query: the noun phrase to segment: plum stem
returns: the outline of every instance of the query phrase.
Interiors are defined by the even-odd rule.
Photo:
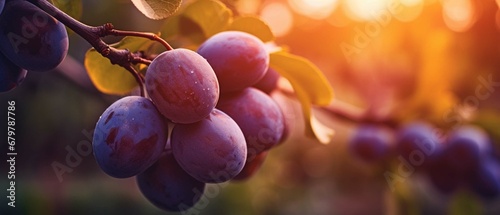
[[[139,73],[137,71],[130,63],[129,66],[125,67],[125,69],[131,73],[134,77],[139,85],[140,91],[140,95],[143,97],[147,96],[145,94],[144,77]]]
[[[156,41],[163,45],[167,50],[168,51],[173,50],[172,46],[158,35],[153,33],[145,32],[127,31],[119,30],[112,28],[111,29],[107,29],[106,35],[121,36],[128,36],[141,37]],[[111,25],[109,22],[107,25]]]
[[[143,55],[139,55],[132,53],[128,50],[124,49],[117,49],[110,46],[101,39],[102,37],[109,36],[130,36],[146,38],[161,43],[168,51],[173,49],[167,42],[157,35],[152,33],[116,30],[111,23],[107,23],[101,26],[89,26],[75,19],[59,9],[46,0],[28,0],[32,3],[62,23],[84,39],[97,51],[104,57],[108,58],[112,64],[116,64],[128,70],[136,79],[141,89],[141,95],[144,96],[144,79],[136,70],[132,65],[139,63],[149,65],[152,60],[145,59]]]

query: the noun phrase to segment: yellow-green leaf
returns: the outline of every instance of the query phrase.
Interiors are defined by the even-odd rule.
[[[320,70],[315,65],[305,58],[293,55],[283,51],[270,53],[270,66],[281,74],[285,78],[289,80],[296,94],[298,99],[301,104],[305,121],[306,136],[315,138],[322,143],[329,143],[334,134],[333,130],[317,121],[312,112],[312,105],[326,106],[330,104],[333,98],[333,91],[326,78]]]
[[[294,87],[295,91],[299,87],[304,90],[305,95],[312,104],[321,106],[325,106],[330,104],[333,98],[333,90],[321,70],[307,59],[282,51],[270,53],[270,64],[274,69],[275,67],[282,71],[281,75],[290,81]]]
[[[138,84],[133,76],[127,70],[120,66],[111,64],[108,58],[104,57],[93,48],[88,50],[85,56],[84,64],[90,78],[98,90],[106,94],[121,95],[128,93],[135,88]],[[127,49],[133,52],[146,49],[154,43],[150,40],[145,38],[131,37],[126,37],[118,43],[111,45],[116,48]]]
[[[65,12],[67,14],[76,19],[80,19],[80,18],[82,14],[82,4],[81,0],[70,0],[72,1],[64,0],[52,0],[53,5]]]
[[[157,20],[166,18],[170,16],[176,12],[180,6],[182,2],[182,0],[132,0],[132,1],[136,8],[144,14],[148,18]]]
[[[264,42],[268,42],[274,40],[274,36],[270,28],[265,22],[260,19],[256,17],[246,16],[242,17],[239,17],[235,19],[234,20],[229,27],[228,30],[234,30],[246,32],[254,35],[260,39]]]
[[[190,40],[196,44],[200,44],[207,39],[206,38],[204,33],[200,26],[189,18],[180,15],[178,16],[174,16],[168,19],[164,24],[161,29],[161,34],[163,38],[167,38],[172,39],[176,37],[181,37]]]
[[[326,126],[316,119],[316,118],[313,114],[312,109],[312,105],[307,95],[306,90],[299,82],[293,81],[289,79],[293,88],[302,107],[303,116],[305,124],[305,135],[308,137],[317,139],[321,143],[326,144],[330,143],[333,137],[334,133],[333,129]],[[285,74],[287,72],[277,67],[272,67],[281,74]]]
[[[169,38],[179,34],[180,23],[179,18],[180,20],[180,16],[174,16],[165,20],[165,21],[162,27],[161,26],[160,34],[162,37],[163,38]]]
[[[195,2],[194,2],[185,8],[181,15],[190,19],[196,23],[203,30],[204,34],[207,38],[226,29],[232,21],[233,12],[222,3],[218,1],[210,0],[200,0]]]

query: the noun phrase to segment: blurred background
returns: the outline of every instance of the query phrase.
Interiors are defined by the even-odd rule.
[[[322,70],[335,90],[335,101],[357,111],[365,111],[380,119],[393,118],[402,124],[417,120],[426,120],[444,131],[463,124],[481,125],[497,143],[500,136],[500,93],[494,86],[488,95],[478,98],[476,89],[486,80],[500,81],[500,1],[488,0],[226,0],[227,5],[237,14],[258,16],[268,23],[276,37],[276,44],[285,46],[293,53],[308,58]],[[102,112],[120,97],[104,95],[98,92],[87,77],[82,61],[90,45],[71,32],[69,57],[54,71],[42,73],[31,72],[21,86],[6,94],[0,94],[0,109],[6,113],[8,100],[16,100],[16,137],[18,154],[16,165],[16,214],[168,214],[155,207],[140,194],[134,179],[116,179],[103,174],[89,150],[93,128]],[[314,112],[322,122],[337,131],[331,143],[324,145],[304,137],[299,105],[295,100],[278,93],[273,96],[280,103],[291,126],[290,137],[281,145],[271,151],[259,172],[247,181],[208,186],[208,203],[186,213],[191,214],[270,214],[358,215],[371,214],[460,214],[460,204],[480,208],[481,214],[500,214],[500,199],[484,201],[471,194],[446,195],[435,190],[418,172],[400,183],[396,190],[391,190],[384,176],[387,165],[362,163],[347,151],[348,140],[359,124],[337,118],[329,113],[318,109]],[[118,29],[157,32],[164,22],[146,19],[128,0],[84,0],[79,7],[72,8],[72,15],[79,16],[81,21],[90,25],[100,25],[110,21]],[[2,197],[1,214],[7,211],[6,197]],[[1,175],[2,189],[7,188],[6,177]],[[3,143],[0,152],[5,157],[7,146]],[[2,170],[8,170],[7,163],[1,162]],[[107,42],[119,41],[115,38],[105,38]],[[1,114],[2,121],[6,121],[6,114]],[[1,129],[6,131],[6,124],[2,123]]]

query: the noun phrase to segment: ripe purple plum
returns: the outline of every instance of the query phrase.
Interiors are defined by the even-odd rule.
[[[444,153],[447,145],[443,142],[438,143],[431,157],[430,156],[426,166],[424,172],[427,177],[428,181],[432,184],[434,188],[442,193],[446,194],[450,194],[456,191],[464,182],[463,177],[459,172],[452,168],[451,168],[449,163],[445,159]]]
[[[199,181],[207,183],[218,183],[228,181],[237,175],[243,168],[247,155],[247,151],[245,139],[243,133],[234,120],[226,114],[219,110],[214,109],[209,116],[198,122],[190,124],[178,124],[173,128],[171,136],[171,145],[174,156],[182,168],[189,174]]]
[[[469,181],[469,184],[473,191],[480,196],[485,199],[494,199],[500,196],[500,163],[496,160],[492,158],[488,158],[486,159],[482,159],[481,163],[477,169],[473,173]]]
[[[349,142],[349,150],[357,157],[364,161],[369,162],[379,162],[383,160],[388,158],[391,154],[392,150],[393,136],[392,132],[388,129],[374,125],[361,125],[355,132],[352,138]]]
[[[264,76],[269,66],[269,55],[263,42],[255,36],[244,32],[234,31],[226,31],[217,34],[209,38],[201,45],[197,51],[202,56],[207,59],[217,75],[222,93],[238,91],[242,90],[255,84]]]
[[[446,162],[452,168],[460,172],[464,175],[468,174],[478,167],[482,158],[492,155],[493,150],[491,141],[485,131],[478,127],[470,125],[466,125],[453,130],[449,135],[442,155],[443,157],[443,162]]]
[[[246,88],[246,89],[238,93],[223,96],[216,107],[221,110],[233,118],[242,130],[246,140],[248,149],[248,156],[254,156],[277,145],[282,140],[285,124],[284,117],[278,104],[270,97],[261,91],[254,88]]]
[[[200,199],[204,191],[205,183],[199,182],[184,171],[178,164],[172,154],[164,153],[159,159],[158,161],[145,171],[137,176],[137,183],[141,192],[151,203],[160,208],[167,211],[184,211],[195,205]]]
[[[185,124],[197,122],[208,116],[214,108],[219,98],[219,86],[216,75],[210,65],[205,59],[195,52],[187,49],[176,49],[164,52],[156,57],[148,68],[145,79],[147,92],[163,116],[175,123],[181,123]]]
[[[19,67],[14,64],[4,56],[0,52],[0,92],[6,92],[11,90],[20,85],[25,78],[27,74],[26,70]]]
[[[0,0],[0,15],[3,11],[3,9],[5,4],[5,0]]]
[[[258,154],[252,158],[247,158],[245,165],[241,172],[231,180],[235,181],[243,181],[248,179],[254,175],[260,168],[264,162],[267,156],[268,152],[269,151],[265,151]]]
[[[422,159],[427,159],[424,161],[426,164],[430,157],[434,154],[439,143],[439,139],[436,133],[434,128],[429,124],[424,122],[414,122],[407,125],[400,130],[397,137],[396,146],[398,153],[406,159],[410,159],[414,155],[423,156]]]
[[[145,170],[158,160],[165,147],[168,129],[164,122],[162,117],[152,102],[148,99],[137,96],[128,96],[117,101],[107,108],[99,119],[97,123],[93,139],[93,145],[94,155],[97,162],[104,172],[113,177],[120,178],[125,178],[137,175]]]
[[[277,88],[279,79],[280,78],[280,74],[275,70],[270,67],[269,67],[267,71],[263,77],[257,83],[252,86],[266,93],[267,94],[269,94]]]
[[[431,162],[426,169],[426,174],[428,179],[434,187],[436,189],[442,193],[447,194],[451,194],[457,190],[464,182],[464,178],[460,173],[449,167],[449,164],[443,161],[443,159],[439,156],[439,152],[437,157],[432,159]]]
[[[27,1],[7,1],[0,17],[0,51],[10,60],[19,67],[32,71],[43,71],[52,69],[60,64],[67,54],[69,43],[67,32],[65,26],[60,22],[34,5]]]
[[[491,171],[493,164],[487,161],[493,156],[492,151],[492,146],[488,136],[481,128],[475,126],[467,125],[451,131],[446,142],[438,145],[426,168],[427,174],[430,180],[438,190],[446,194],[452,193],[465,185],[469,185],[477,194],[487,196],[495,193],[494,181],[495,173]],[[494,190],[485,190],[490,188]]]

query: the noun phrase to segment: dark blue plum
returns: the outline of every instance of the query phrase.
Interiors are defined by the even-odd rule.
[[[261,91],[254,88],[247,88],[241,92],[229,95],[229,94],[222,96],[216,107],[224,112],[234,119],[244,133],[248,149],[248,156],[251,157],[271,148],[279,143],[282,139],[284,131],[285,125],[284,117],[278,104],[270,97]]]
[[[487,175],[491,165],[484,161],[492,156],[492,146],[489,137],[481,128],[469,125],[466,125],[451,131],[448,136],[447,140],[444,144],[438,145],[426,168],[427,174],[429,179],[436,189],[446,194],[450,194],[467,185],[472,185],[472,188],[479,190],[476,192],[484,192],[485,188],[477,181],[484,181],[489,180]]]
[[[280,78],[280,74],[275,70],[270,67],[269,67],[267,71],[263,77],[257,83],[252,86],[266,93],[267,94],[269,94],[277,88],[279,79]]]
[[[191,124],[178,124],[173,128],[171,136],[171,145],[174,156],[182,168],[189,174],[199,181],[207,183],[218,183],[228,181],[237,175],[243,168],[247,155],[247,149],[245,139],[243,133],[234,120],[226,114],[219,110],[214,109],[209,116],[198,122]]]
[[[492,144],[487,133],[479,127],[469,125],[463,126],[454,130],[449,134],[446,145],[441,156],[443,156],[443,162],[448,163],[449,167],[464,174],[468,174],[478,167],[481,158],[492,155]]]
[[[177,49],[164,52],[156,57],[148,68],[145,79],[147,91],[153,101],[157,106],[159,111],[167,118],[175,123],[193,123],[201,120],[208,116],[215,106],[219,98],[219,86],[216,75],[207,61],[197,53],[193,51],[185,49]]]
[[[184,171],[178,164],[172,154],[164,153],[157,162],[145,171],[137,176],[137,183],[142,194],[154,205],[164,210],[171,211],[183,211],[188,209],[195,205],[200,199],[204,191],[205,183],[199,182]]]
[[[68,37],[65,26],[60,22],[34,5],[27,1],[7,1],[0,17],[0,51],[10,60],[19,67],[29,70],[38,71],[43,71],[52,69],[59,65],[66,56],[68,49]]]
[[[396,144],[396,148],[398,153],[403,156],[407,160],[416,156],[423,159],[425,163],[435,154],[437,146],[439,143],[439,139],[435,130],[430,124],[423,122],[415,122],[408,125],[401,129],[398,133]]]
[[[477,169],[472,173],[469,181],[469,185],[474,192],[480,196],[485,199],[494,199],[500,197],[500,165],[498,161],[492,158],[487,159],[483,159],[481,163]]]
[[[255,84],[263,77],[269,66],[269,55],[263,42],[255,36],[244,32],[236,31],[226,31],[214,35],[208,39],[201,45],[197,51],[200,55],[207,59],[214,70],[219,81],[221,93],[233,92],[242,90]]]
[[[451,168],[450,164],[445,160],[443,154],[444,148],[445,147],[441,145],[437,147],[436,151],[429,161],[425,169],[426,173],[428,179],[435,189],[445,194],[452,194],[462,186],[464,182],[464,176],[460,172],[453,168]]]
[[[349,149],[352,154],[364,161],[369,162],[379,162],[386,159],[391,155],[392,151],[392,147],[394,139],[392,132],[390,130],[374,125],[362,125],[357,129],[352,137],[349,142]]]
[[[19,67],[14,64],[4,56],[0,52],[0,92],[6,92],[11,90],[20,85],[25,78],[27,74],[26,70]]]
[[[0,0],[0,15],[3,11],[3,9],[5,4],[5,0]]]
[[[97,122],[93,139],[93,145],[94,155],[99,165],[105,173],[113,177],[120,178],[125,178],[137,175],[145,170],[158,160],[165,147],[167,140],[167,133],[168,129],[165,124],[161,115],[150,100],[139,96],[128,96],[117,101],[107,108]]]

